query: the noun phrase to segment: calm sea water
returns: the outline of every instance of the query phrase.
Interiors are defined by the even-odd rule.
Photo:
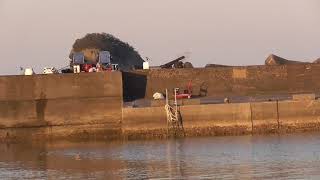
[[[65,142],[29,144],[0,144],[0,179],[320,179],[320,134],[306,134],[259,136],[225,137],[194,138],[175,140],[151,141],[116,142],[110,143],[75,143]]]

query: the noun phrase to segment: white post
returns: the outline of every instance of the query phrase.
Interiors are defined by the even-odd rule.
[[[168,90],[166,88],[166,104],[168,105],[169,104],[168,95]]]
[[[178,107],[177,102],[177,89],[174,89],[175,93],[174,91],[175,101],[175,114],[177,118],[177,105]]]

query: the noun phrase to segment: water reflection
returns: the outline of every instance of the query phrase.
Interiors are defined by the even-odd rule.
[[[0,179],[14,178],[23,179],[27,178],[34,179],[104,179],[183,179],[187,178],[192,179],[259,179],[282,178],[312,178],[316,179],[320,177],[320,134],[294,134],[296,135],[272,136],[216,137],[208,138],[196,138],[161,141],[143,141],[106,143],[102,142],[80,143],[61,142],[51,143],[34,143],[0,144]]]

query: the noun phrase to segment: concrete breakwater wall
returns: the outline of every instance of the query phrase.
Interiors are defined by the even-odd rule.
[[[166,88],[172,93],[172,90],[177,87],[185,90],[188,83],[192,81],[193,93],[195,95],[205,95],[209,97],[243,96],[265,95],[303,93],[317,93],[320,89],[320,64],[300,64],[298,65],[274,66],[258,66],[236,67],[201,68],[189,69],[158,69],[143,71],[137,71],[124,73],[123,79],[124,83],[124,98],[152,98],[152,95],[156,92],[160,92],[164,93]],[[137,84],[139,85],[137,89]]]
[[[43,138],[64,138],[74,136],[94,136],[103,134],[103,136],[117,136],[114,132],[119,132],[122,113],[122,77],[120,72],[115,72],[111,73],[70,74],[45,75],[25,76],[12,76],[0,77],[0,139],[11,139],[20,138],[24,139]]]
[[[260,134],[269,133],[283,133],[320,130],[320,101],[316,100],[298,100],[293,101],[242,103],[226,104],[196,105],[190,105],[180,106],[185,135],[190,137],[195,136],[211,136],[234,135]],[[52,118],[50,114],[45,116],[46,124],[43,124],[38,121],[30,120],[27,124],[12,123],[8,120],[4,121],[1,118],[0,140],[45,140],[49,139],[56,140],[60,139],[69,140],[99,140],[122,139],[129,140],[140,139],[166,138],[172,134],[168,134],[168,127],[166,113],[164,107],[130,108],[124,108],[120,111],[112,110],[113,115],[119,118],[111,117],[102,109],[107,106],[98,106],[96,111],[80,109],[85,112],[80,112],[81,115],[88,113],[98,113],[94,116],[74,117],[66,120],[67,115],[56,113]],[[95,106],[98,102],[93,102]],[[102,111],[100,115],[97,111]]]
[[[206,84],[207,96],[248,95],[282,93],[318,92],[320,88],[320,65],[294,65],[292,66],[278,66],[270,67],[264,66],[205,69],[157,70],[130,72],[125,73],[117,72],[45,75],[25,76],[8,76],[0,77],[0,139],[77,139],[133,139],[143,137],[167,137],[167,121],[164,107],[130,108],[123,108],[123,97],[128,95],[133,99],[141,97],[150,98],[153,92],[178,87],[184,88],[190,79],[194,88],[194,93],[200,93],[200,88],[206,88],[201,85]],[[283,101],[201,105],[195,100],[191,103],[184,103],[180,108],[186,135],[190,136],[211,135],[235,135],[257,133],[303,131],[318,129],[320,118],[320,102],[314,98],[289,101]]]
[[[180,109],[184,128],[186,136],[199,136],[234,135],[272,133],[281,133],[305,131],[312,131],[320,129],[320,101],[316,100],[299,100],[295,101],[282,101],[249,103],[229,104],[195,105],[181,106]],[[166,113],[163,107],[150,107],[146,108],[124,108],[123,113],[122,129],[124,135],[129,139],[154,136],[159,137],[165,136],[167,129]]]

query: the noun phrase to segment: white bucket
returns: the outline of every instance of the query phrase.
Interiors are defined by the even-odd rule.
[[[31,68],[26,68],[24,71],[24,75],[33,75],[34,73],[33,69]]]
[[[149,63],[150,62],[143,62],[143,68],[144,70],[148,70],[150,68]]]

